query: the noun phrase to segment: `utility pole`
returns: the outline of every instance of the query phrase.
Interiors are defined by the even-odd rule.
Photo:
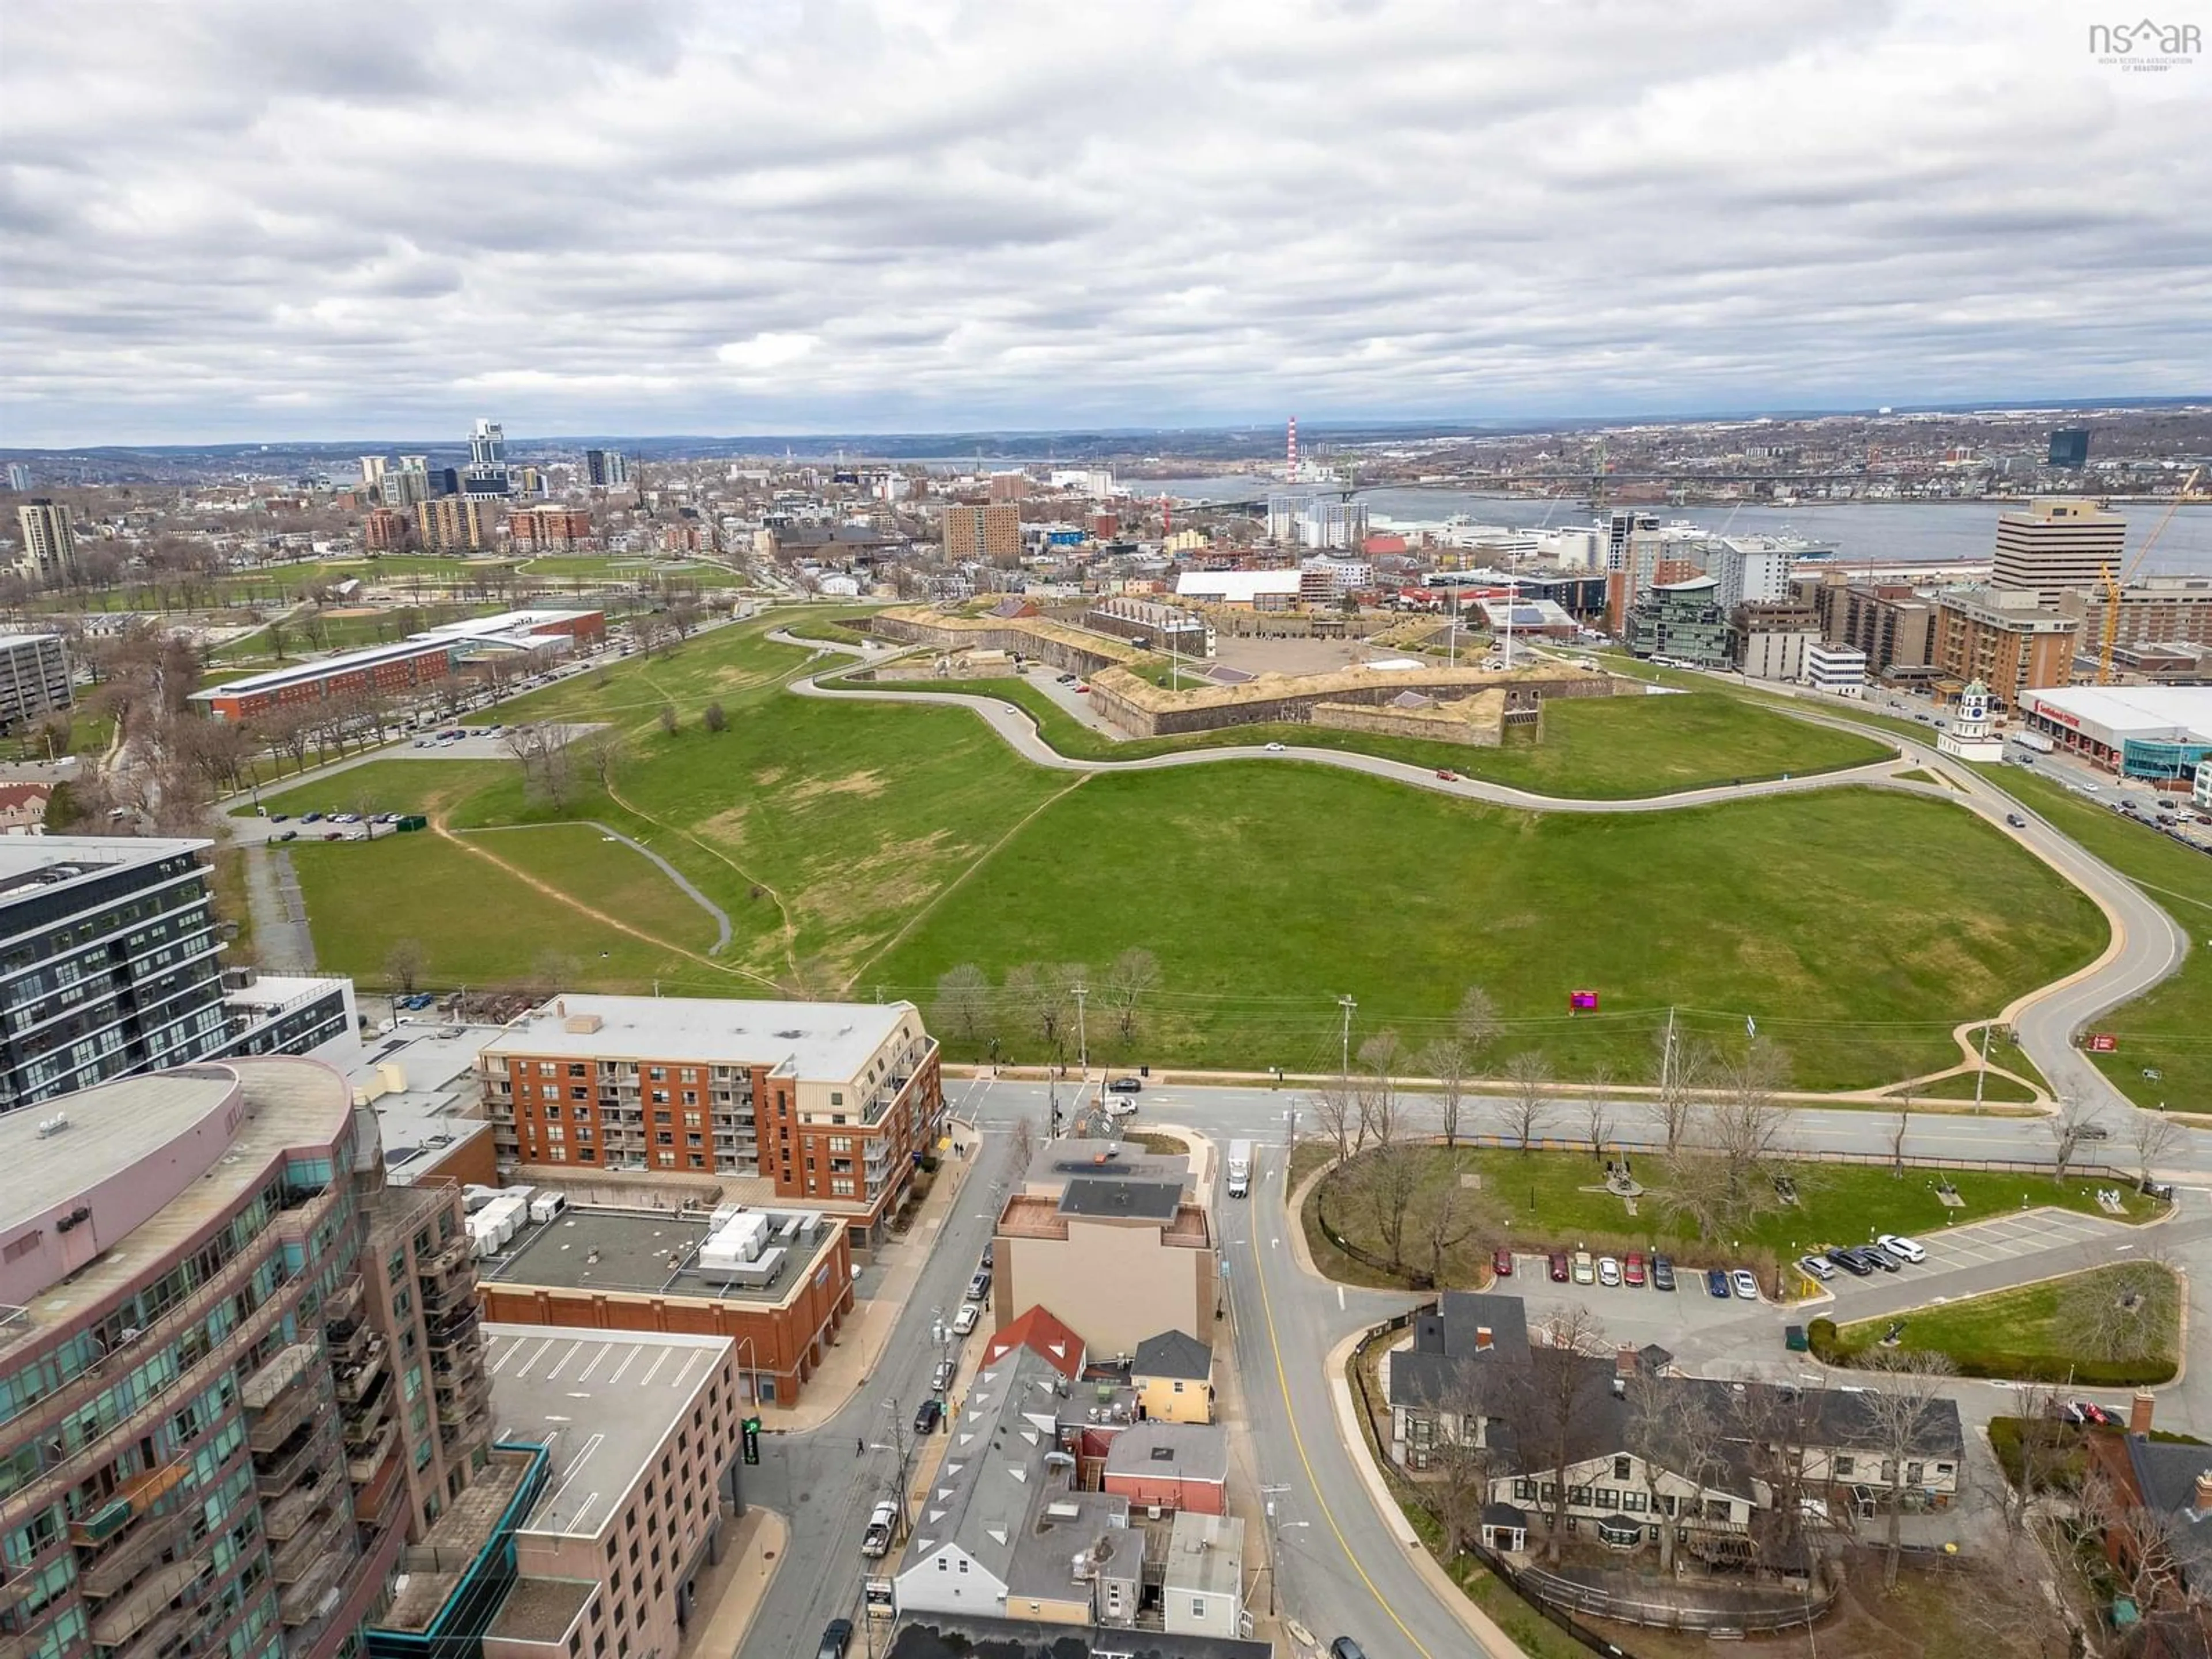
[[[1984,1087],[1987,1073],[1991,1025],[1986,1023],[1982,1029],[1980,1049],[1981,1069],[1977,1072],[1974,1104],[1978,1110],[1983,1105]]]
[[[1338,998],[1343,1014],[1341,1048],[1340,1078],[1348,1078],[1349,1067],[1349,1032],[1352,1016],[1357,1006],[1356,1000],[1347,994]]]
[[[1085,1024],[1085,1001],[1088,988],[1086,985],[1079,983],[1071,989],[1077,1006],[1079,1023],[1079,1050],[1081,1074],[1087,1081],[1087,1037]]]
[[[1662,1101],[1666,1096],[1671,1079],[1671,1068],[1675,1043],[1675,1009],[1670,1006],[1662,1047],[1662,1065],[1660,1087]]]
[[[1264,1486],[1260,1489],[1264,1500],[1264,1516],[1267,1534],[1267,1565],[1270,1591],[1269,1618],[1274,1618],[1278,1613],[1278,1586],[1279,1576],[1278,1553],[1279,1546],[1275,1496],[1287,1492],[1291,1489],[1286,1486]]]

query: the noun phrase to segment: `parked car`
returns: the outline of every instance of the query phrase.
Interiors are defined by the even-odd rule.
[[[1600,1283],[1608,1287],[1620,1287],[1622,1279],[1621,1270],[1618,1261],[1608,1255],[1601,1258],[1597,1264],[1597,1273]]]
[[[956,1314],[951,1328],[957,1335],[964,1336],[972,1333],[979,1323],[981,1312],[981,1304],[968,1302],[963,1304]]]
[[[1558,1283],[1568,1282],[1570,1276],[1570,1262],[1566,1253],[1560,1251],[1551,1252],[1548,1259],[1549,1276],[1552,1282]]]
[[[988,1267],[980,1268],[972,1277],[966,1299],[979,1303],[983,1302],[988,1298],[992,1280],[992,1271]]]
[[[1856,1251],[1845,1247],[1832,1247],[1825,1254],[1827,1261],[1856,1277],[1866,1277],[1872,1269],[1858,1259]]]
[[[1595,1265],[1591,1253],[1586,1250],[1577,1250],[1571,1260],[1573,1283],[1587,1286],[1595,1282]]]
[[[1878,1237],[1876,1243],[1881,1248],[1905,1262],[1917,1264],[1925,1261],[1926,1250],[1914,1240],[1906,1237],[1884,1234]]]
[[[984,1269],[994,1269],[995,1265],[995,1241],[987,1241],[981,1254],[979,1266]]]
[[[933,1395],[924,1399],[917,1409],[914,1422],[914,1431],[917,1436],[925,1436],[934,1433],[943,1415],[943,1402]]]
[[[1135,1094],[1142,1091],[1143,1086],[1142,1080],[1134,1075],[1112,1079],[1106,1085],[1109,1092],[1122,1094]]]
[[[817,1659],[844,1659],[854,1628],[849,1620],[840,1618],[832,1620],[826,1626],[817,1652]]]
[[[1729,1276],[1730,1285],[1735,1295],[1741,1299],[1756,1301],[1759,1299],[1760,1291],[1757,1278],[1750,1270],[1740,1268],[1732,1271]]]
[[[1729,1274],[1723,1270],[1717,1268],[1708,1269],[1705,1274],[1706,1285],[1711,1296],[1717,1299],[1729,1299],[1730,1293]]]
[[[1349,1638],[1340,1636],[1332,1642],[1329,1651],[1331,1659],[1365,1659],[1365,1656],[1358,1644]]]
[[[2118,1414],[2094,1402],[2084,1401],[2069,1401],[2062,1411],[2062,1416],[2068,1421],[2080,1425],[2117,1426],[2122,1422]]]
[[[1834,1278],[1835,1268],[1824,1258],[1817,1255],[1808,1255],[1798,1259],[1796,1265],[1806,1274],[1816,1280],[1826,1281]]]
[[[1494,1274],[1499,1278],[1512,1276],[1514,1259],[1510,1249],[1500,1247],[1493,1250],[1492,1267]]]
[[[291,842],[298,838],[298,831],[289,830],[281,832],[270,838],[273,842],[280,843]]]
[[[1806,1352],[1810,1349],[1807,1329],[1803,1325],[1792,1323],[1785,1327],[1785,1349],[1792,1352]]]
[[[1124,1094],[1105,1100],[1102,1108],[1109,1117],[1117,1119],[1133,1116],[1138,1110],[1137,1103]]]
[[[1652,1286],[1656,1291],[1672,1293],[1676,1288],[1675,1271],[1671,1258],[1664,1255],[1655,1255],[1651,1261],[1650,1268]]]
[[[309,811],[301,814],[300,820],[301,823],[313,823],[320,821],[324,815],[319,811]]]
[[[269,814],[269,821],[272,823],[280,823],[286,822],[290,815],[287,813],[279,811]]]
[[[933,1370],[930,1390],[934,1395],[942,1395],[948,1390],[957,1374],[957,1363],[950,1358],[940,1360]]]
[[[1893,1273],[1899,1272],[1902,1265],[1898,1258],[1875,1246],[1869,1245],[1855,1247],[1855,1252],[1860,1260],[1870,1267],[1884,1272]]]
[[[1640,1253],[1631,1253],[1624,1259],[1623,1270],[1625,1283],[1631,1287],[1641,1287],[1645,1285],[1647,1278],[1645,1259]]]
[[[875,1505],[863,1534],[862,1553],[872,1559],[880,1558],[888,1553],[897,1526],[897,1509],[891,1502],[884,1501]]]

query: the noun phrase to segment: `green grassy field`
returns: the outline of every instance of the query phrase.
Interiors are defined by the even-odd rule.
[[[1426,769],[1444,769],[1559,799],[1635,799],[1758,778],[1812,775],[1878,762],[1892,751],[1874,739],[1804,724],[1723,696],[1564,700],[1547,707],[1543,742],[1492,749],[1340,731],[1304,724],[1250,726],[1182,737],[1120,740],[1081,724],[1036,685],[1018,678],[929,683],[912,689],[993,696],[1027,712],[1050,747],[1073,759],[1129,760],[1194,749],[1249,746],[1273,742],[1377,755]],[[855,678],[830,687],[866,685]]]
[[[1290,762],[1257,761],[1188,770],[1100,775],[1017,835],[980,880],[945,901],[870,975],[922,999],[952,965],[974,962],[996,978],[1021,961],[1107,963],[1129,945],[1155,951],[1168,988],[1131,1058],[1161,1063],[1334,1067],[1339,994],[1357,996],[1360,1031],[1394,1028],[1413,1046],[1445,1030],[1465,985],[1489,987],[1508,1020],[1498,1053],[1540,1048],[1563,1075],[1643,1076],[1670,1001],[1689,1028],[1740,1043],[1746,1014],[1793,1056],[1801,1086],[1861,1085],[1937,1068],[1957,1055],[1948,1028],[2093,957],[2105,937],[2094,908],[1996,833],[1944,804],[1851,789],[1653,814],[1530,816],[1409,792],[1387,781]],[[1343,848],[1419,848],[1416,863],[1389,883],[1327,872]],[[1035,1059],[1038,1045],[1011,1013],[1001,1019],[1003,1051]],[[1822,939],[1884,938],[1880,954],[1820,949]],[[1597,990],[1599,1016],[1567,1016],[1569,991]],[[1726,902],[1717,902],[1716,872],[1728,872]]]
[[[2142,997],[2097,1020],[2096,1028],[2120,1038],[2115,1053],[2091,1056],[2116,1087],[2142,1107],[2212,1111],[2212,858],[2075,793],[2031,769],[1991,765],[1978,771],[2144,889],[2189,934],[2194,946],[2176,974]],[[2163,1073],[2158,1079],[2144,1077],[2146,1067]]]
[[[1917,1098],[1972,1102],[1976,1097],[1976,1074],[1968,1072],[1916,1086],[1911,1092]],[[2036,1096],[2025,1086],[1993,1073],[1985,1077],[1980,1097],[1987,1103],[2019,1103],[2033,1101]]]
[[[2103,940],[2095,911],[2002,836],[1945,804],[1852,788],[1678,812],[1531,816],[1453,800],[1382,780],[1279,759],[1080,779],[1030,767],[966,709],[793,698],[783,688],[812,655],[763,637],[788,611],[693,638],[665,657],[624,659],[509,705],[507,720],[569,719],[609,724],[626,747],[611,796],[583,777],[560,811],[525,799],[520,768],[504,762],[386,761],[266,797],[276,810],[428,811],[453,830],[596,818],[654,847],[731,915],[737,938],[713,963],[629,945],[579,946],[580,986],[664,976],[682,990],[795,983],[817,994],[909,995],[927,1005],[947,968],[973,961],[997,980],[1023,962],[1108,963],[1125,946],[1153,950],[1164,973],[1133,1044],[1094,1031],[1093,1052],[1166,1063],[1334,1067],[1339,994],[1358,997],[1361,1033],[1393,1027],[1413,1046],[1442,1030],[1467,983],[1487,985],[1509,1021],[1494,1057],[1540,1048],[1562,1075],[1643,1076],[1670,1003],[1686,1033],[1740,1046],[1746,1014],[1792,1056],[1801,1087],[1875,1085],[1955,1059],[1948,1028],[2092,957]],[[310,915],[331,960],[374,974],[391,939],[465,932],[454,972],[481,979],[532,872],[592,910],[667,918],[669,944],[693,949],[711,921],[628,849],[586,835],[533,845],[526,836],[394,837],[392,848],[301,847]],[[1626,781],[1617,720],[1691,719],[1764,742],[1769,716],[1685,697],[1571,705],[1557,764],[1581,763],[1598,783]],[[372,915],[352,878],[367,855],[423,878],[380,882]],[[1028,1058],[1042,1046],[1011,1010],[997,1021],[1005,1054]],[[1565,1015],[1567,991],[1589,987],[1604,1000],[1596,1018]],[[519,973],[537,945],[526,929],[504,958]],[[1883,939],[1881,953],[1831,949],[1836,939]],[[640,880],[667,891],[617,910]],[[720,703],[728,729],[709,733],[701,710]],[[455,906],[477,878],[483,902]]]
[[[539,581],[556,584],[579,581],[596,585],[610,582],[634,583],[662,578],[695,581],[702,588],[741,586],[742,579],[728,567],[700,560],[666,558],[644,555],[612,556],[609,555],[542,555],[519,566],[521,574]]]
[[[2144,1295],[2146,1314],[2157,1326],[2141,1380],[2162,1382],[2172,1376],[2179,1347],[2179,1302],[2170,1271],[2149,1261],[2114,1265],[1923,1309],[1894,1320],[1879,1319],[1851,1322],[1838,1328],[1838,1342],[1846,1353],[1863,1353],[1875,1347],[1893,1323],[1903,1324],[1899,1344],[1907,1350],[1946,1354],[1968,1375],[2010,1375],[2027,1380],[2063,1381],[2071,1374],[2087,1374],[2095,1362],[2085,1354],[2080,1322],[2081,1299],[2108,1291],[2116,1298],[2132,1291]],[[2163,1274],[2160,1290],[2152,1294],[2146,1277]],[[1988,1363],[2002,1355],[2023,1364]]]
[[[1597,1253],[1656,1249],[1697,1266],[1785,1262],[1819,1247],[1866,1241],[1881,1232],[1931,1236],[1954,1226],[2033,1206],[2055,1206],[2095,1215],[2097,1182],[1968,1170],[1949,1172],[1965,1207],[1949,1209],[1935,1194],[1936,1170],[1910,1168],[1900,1179],[1881,1166],[1816,1163],[1791,1165],[1800,1201],[1758,1216],[1730,1242],[1703,1245],[1687,1218],[1668,1216],[1661,1195],[1668,1181],[1665,1159],[1651,1155],[1636,1159],[1636,1176],[1650,1190],[1632,1218],[1621,1200],[1602,1191],[1602,1165],[1588,1153],[1439,1147],[1422,1152],[1422,1179],[1411,1206],[1407,1237],[1414,1266],[1429,1266],[1417,1243],[1443,1188],[1455,1182],[1462,1215],[1477,1218],[1476,1231],[1447,1256],[1443,1285],[1467,1287],[1481,1283],[1492,1249],[1502,1243],[1522,1252],[1588,1247]],[[1379,1286],[1391,1281],[1336,1250],[1319,1227],[1318,1199],[1335,1230],[1357,1247],[1386,1255],[1373,1212],[1358,1196],[1357,1160],[1318,1182],[1301,1218],[1317,1263],[1330,1276]],[[2130,1193],[2128,1219],[2148,1220],[2158,1206]],[[1571,1108],[1563,1107],[1556,1124],[1561,1133],[1575,1131]],[[1461,1183],[1467,1174],[1480,1176],[1479,1189]]]

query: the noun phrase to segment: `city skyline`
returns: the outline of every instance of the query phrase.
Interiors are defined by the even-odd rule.
[[[20,447],[234,441],[446,428],[492,408],[515,430],[656,433],[1209,424],[1273,416],[1468,420],[2190,394],[2212,349],[2212,252],[2186,210],[2207,181],[2203,55],[2149,75],[2100,60],[2071,9],[1957,6],[1704,7],[1697,16],[1480,17],[1437,8],[1044,9],[1010,17],[860,3],[828,13],[712,9],[398,11],[367,33],[336,15],[244,3],[214,9],[122,8],[95,31],[64,7],[10,8],[8,360],[0,442]]]

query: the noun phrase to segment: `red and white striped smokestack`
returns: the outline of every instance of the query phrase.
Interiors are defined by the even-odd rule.
[[[1286,482],[1294,485],[1298,480],[1298,464],[1296,416],[1289,417],[1287,434],[1287,453]]]

